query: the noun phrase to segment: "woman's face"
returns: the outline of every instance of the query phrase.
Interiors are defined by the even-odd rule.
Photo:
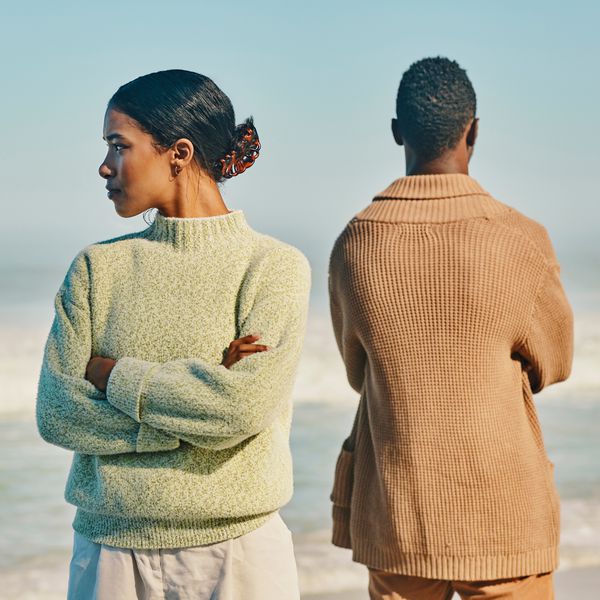
[[[107,154],[99,168],[99,175],[105,179],[109,197],[114,203],[116,212],[123,217],[135,216],[150,208],[160,208],[170,203],[174,192],[171,175],[172,169],[170,152],[159,152],[153,144],[153,139],[151,135],[141,130],[135,121],[123,113],[109,107],[105,115],[103,130],[103,139],[107,142],[108,148]]]

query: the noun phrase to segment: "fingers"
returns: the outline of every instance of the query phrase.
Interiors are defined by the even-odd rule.
[[[261,352],[268,351],[271,347],[264,345],[245,344],[241,344],[228,351],[227,357],[229,361],[236,362],[242,358]]]
[[[262,344],[251,343],[260,338],[260,334],[251,334],[246,336],[243,336],[231,342],[224,358],[221,364],[222,364],[228,368],[233,364],[244,358],[260,352],[268,351],[272,347]]]
[[[232,344],[247,343],[249,343],[260,338],[260,334],[256,333],[254,334],[250,334],[239,338],[233,341]]]
[[[266,345],[256,344],[239,344],[237,347],[238,351],[242,353],[249,352],[265,351],[270,349],[270,347]]]
[[[229,346],[229,352],[250,352],[265,351],[271,349],[267,345],[251,343],[260,338],[260,334],[249,334],[251,335],[243,336],[232,341]]]

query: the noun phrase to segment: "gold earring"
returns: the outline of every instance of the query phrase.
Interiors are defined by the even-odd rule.
[[[182,167],[178,165],[174,165],[174,168],[175,176],[178,176],[181,171]]]

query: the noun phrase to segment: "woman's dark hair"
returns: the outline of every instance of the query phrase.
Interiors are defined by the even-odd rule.
[[[234,110],[229,98],[209,77],[190,71],[174,69],[147,74],[121,86],[109,101],[108,108],[118,110],[137,122],[142,129],[153,137],[157,146],[161,148],[170,148],[179,138],[187,138],[192,142],[195,151],[194,155],[199,166],[217,182],[240,173],[253,164],[260,150],[260,142],[251,117],[236,127]]]
[[[475,92],[465,70],[456,62],[443,57],[422,59],[412,64],[402,77],[397,94],[396,110],[401,132],[406,141],[425,159],[433,159],[438,157],[446,150],[456,146],[467,124],[476,116],[476,97]]]

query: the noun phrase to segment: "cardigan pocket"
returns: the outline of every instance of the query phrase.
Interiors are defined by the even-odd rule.
[[[351,500],[354,476],[354,452],[342,448],[338,457],[335,469],[333,489],[331,493],[330,498],[334,505],[341,507],[349,508],[351,504]]]
[[[361,409],[364,405],[364,392],[361,393],[350,435],[344,440],[342,447],[338,456],[334,473],[334,481],[333,488],[330,498],[334,505],[334,512],[339,508],[350,509],[354,480],[355,447],[359,429],[359,423],[361,416]]]

